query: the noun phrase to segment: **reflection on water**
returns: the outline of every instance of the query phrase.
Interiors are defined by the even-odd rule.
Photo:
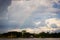
[[[60,40],[60,38],[12,38],[14,39],[10,38],[12,39],[3,38],[5,39],[1,38],[0,40]]]

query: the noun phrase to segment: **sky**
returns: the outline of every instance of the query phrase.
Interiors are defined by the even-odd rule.
[[[34,33],[47,32],[60,32],[60,0],[0,0],[0,32],[2,33],[12,31],[16,31],[21,32],[19,31],[26,30],[27,32]]]

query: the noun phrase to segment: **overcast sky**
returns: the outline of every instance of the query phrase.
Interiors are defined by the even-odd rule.
[[[17,31],[25,30],[28,32],[34,33],[32,32],[38,33],[43,31],[46,32],[60,32],[60,0],[0,0],[0,32],[4,32],[13,31]]]

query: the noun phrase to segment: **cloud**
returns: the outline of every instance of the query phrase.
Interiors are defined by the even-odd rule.
[[[59,20],[55,18],[50,18],[52,19],[48,19],[47,18],[46,23],[49,27],[51,24],[54,24],[58,26],[56,27],[60,27],[60,20]]]
[[[60,24],[60,21],[59,20],[60,20],[60,14],[59,13],[60,13],[60,9],[59,9],[60,7],[59,7],[60,6],[59,0],[11,0],[11,1],[9,1],[9,2],[7,1],[8,3],[4,4],[4,2],[3,2],[3,5],[0,4],[1,6],[0,9],[2,9],[2,10],[0,10],[1,16],[0,16],[0,22],[2,22],[0,23],[1,26],[1,23],[2,23],[2,25],[4,25],[2,29],[4,28],[6,28],[7,30],[11,30],[12,29],[12,30],[16,30],[18,31],[23,29],[29,30],[28,32],[36,32],[37,34],[38,32],[42,32],[43,31],[47,32],[47,31],[51,31],[52,32],[52,30],[55,30],[55,31],[59,29],[59,26],[60,26],[59,24]],[[56,27],[58,27],[57,29]],[[17,29],[14,29],[17,28]],[[3,11],[1,12],[1,11]],[[8,26],[6,27],[6,26]],[[47,27],[47,26],[49,26]],[[21,28],[23,28],[21,29]],[[1,3],[1,2],[0,2]],[[3,13],[3,14],[2,14]],[[5,26],[5,27],[4,27]],[[55,27],[55,28],[54,27]],[[40,31],[41,30],[41,31]]]
[[[39,25],[41,22],[34,22],[35,25]]]
[[[20,0],[20,1],[12,1],[11,5],[8,7],[8,15],[10,16],[8,18],[9,18],[9,21],[13,21],[18,23],[23,24],[26,19],[29,18],[29,16],[31,16],[32,13],[34,15],[35,13],[34,14],[32,12],[35,12],[35,10],[38,8],[39,10],[36,11],[38,12],[39,10],[43,10],[39,12],[39,14],[37,16],[41,15],[41,13],[40,12],[44,12],[43,14],[45,14],[45,15],[49,13],[50,15],[53,14],[52,12],[58,11],[52,7],[53,2],[56,2],[56,0],[55,1],[53,0],[52,2],[51,0],[44,0],[44,1],[43,0],[29,0],[29,1],[26,1],[26,0]],[[48,18],[44,16],[45,18]],[[48,7],[48,6],[50,6]],[[52,10],[52,11],[51,10]],[[55,11],[54,11],[55,10]],[[37,13],[36,13],[37,14]],[[55,13],[54,13],[55,14]],[[43,19],[44,19],[44,18]]]
[[[24,23],[25,20],[30,16],[32,11],[36,9],[37,6],[38,5],[31,1],[25,1],[21,0],[23,1],[12,1],[11,7],[10,5],[8,8],[9,20],[11,21],[15,21],[21,24]]]
[[[8,23],[8,16],[7,11],[9,10],[7,10],[9,5],[11,4],[11,0],[0,0],[0,32],[4,32],[4,29],[5,31],[7,27],[6,27]]]
[[[38,27],[40,28],[35,28],[31,29],[33,28],[29,28],[17,29],[12,29],[7,31],[7,32],[11,31],[15,31],[20,32],[23,30],[26,30],[26,32],[35,33],[47,32],[51,32],[49,33],[54,32],[58,29],[52,29],[54,28],[49,29],[48,27]]]
[[[19,29],[19,28],[18,29],[13,29],[8,31],[18,31],[18,32],[21,32],[22,30],[26,30],[27,32],[30,32],[30,33],[50,32],[50,33],[53,32],[54,33],[54,32],[60,32],[59,30],[60,30],[60,25],[59,24],[60,24],[60,20],[56,19],[56,18],[50,18],[50,19],[47,19],[45,20],[45,25],[43,26],[40,25],[41,23],[40,22],[37,22],[37,23],[40,23],[39,26],[37,25],[39,27],[29,28],[28,26],[27,28],[22,28],[22,29]],[[52,25],[52,26],[51,26]],[[41,27],[40,26],[41,26]]]

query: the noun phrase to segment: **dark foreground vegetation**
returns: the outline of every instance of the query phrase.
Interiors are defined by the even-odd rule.
[[[48,33],[43,32],[38,34],[32,33],[30,33],[25,31],[19,32],[13,31],[11,32],[0,34],[0,38],[60,38],[60,33],[52,33],[46,32]]]

